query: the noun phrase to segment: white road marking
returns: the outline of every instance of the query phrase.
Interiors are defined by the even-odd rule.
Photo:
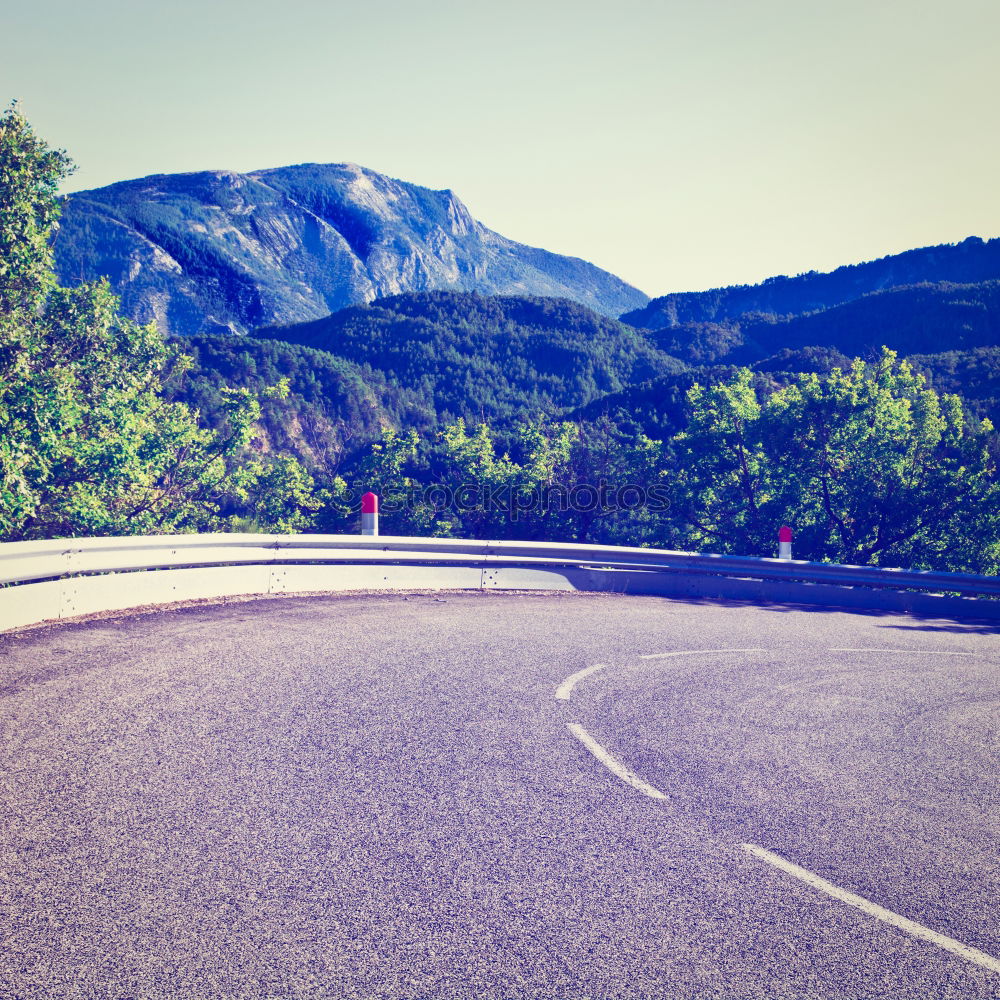
[[[869,653],[912,653],[932,655],[946,655],[975,656],[979,654],[968,652],[957,651],[935,650],[905,649],[883,648],[860,648],[838,647],[830,647],[830,651],[839,651]]]
[[[692,650],[684,650],[640,655],[639,659],[645,660],[687,655],[704,654],[733,653],[761,653],[768,650],[756,648],[748,648],[744,649],[714,649]]]
[[[990,955],[933,930],[839,887],[803,868],[760,846],[746,843],[741,845],[744,851],[840,901],[919,939],[924,940],[995,973],[1000,973],[1000,960]],[[666,794],[644,781],[609,753],[580,724],[570,723],[566,727],[590,752],[601,763],[624,782],[648,797],[660,800],[669,799]],[[728,653],[762,653],[768,650],[756,648],[737,649],[685,650],[640,655],[639,659],[648,660],[687,655]],[[605,668],[605,664],[597,664],[572,674],[556,690],[556,699],[568,700],[573,687],[586,676]],[[872,649],[841,647],[830,647],[831,651],[856,652],[917,653],[976,656],[966,652],[898,649]]]
[[[555,697],[559,700],[568,700],[573,689],[578,682],[593,673],[605,668],[606,664],[596,664],[575,673],[562,682],[556,690]],[[640,655],[639,659],[645,660],[687,655],[724,653],[737,652],[741,653],[758,652],[767,652],[763,649],[712,649],[708,650],[684,650]]]
[[[596,672],[605,668],[606,664],[597,664],[579,671],[575,673],[562,682],[556,690],[555,694],[555,698],[559,700],[568,700],[573,689],[578,682],[584,678]]]
[[[598,761],[605,765],[608,769],[623,781],[648,797],[663,800],[669,798],[664,793],[647,783],[630,771],[592,738],[582,726],[571,722],[567,727],[573,735],[582,742]]]
[[[966,960],[994,972],[1000,973],[1000,960],[928,928],[836,886],[813,873],[790,862],[768,850],[752,844],[741,844],[742,848],[750,854],[795,877],[815,888],[869,915],[885,922],[915,937],[925,940],[953,953]]]

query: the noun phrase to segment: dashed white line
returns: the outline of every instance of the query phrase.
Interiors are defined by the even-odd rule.
[[[643,780],[623,765],[598,743],[590,735],[581,725],[570,723],[566,725],[570,731],[592,754],[599,761],[624,782],[650,798],[665,800],[668,796]]]
[[[679,656],[702,654],[735,653],[761,653],[768,650],[757,648],[747,648],[745,649],[718,649],[684,650],[640,655],[639,659],[645,660]]]
[[[968,961],[994,972],[1000,973],[1000,960],[955,940],[838,887],[815,874],[790,862],[778,855],[761,847],[751,844],[741,844],[742,848],[748,853],[844,903],[856,908],[913,936],[934,944]]]
[[[830,651],[839,651],[865,653],[895,653],[937,655],[975,656],[979,654],[969,652],[944,650],[901,649],[889,648],[861,648],[839,647],[830,647]]]
[[[1000,960],[973,947],[964,944],[846,890],[760,846],[745,843],[740,846],[744,851],[838,900],[919,939],[929,942],[963,959],[996,973],[1000,973]],[[646,796],[659,800],[668,800],[668,795],[643,780],[619,761],[602,746],[579,724],[569,722],[566,727],[590,752],[601,763],[625,783]],[[757,648],[739,649],[682,650],[640,655],[639,659],[648,660],[687,655],[733,653],[762,653],[768,650]],[[568,700],[575,685],[584,678],[605,668],[605,664],[597,664],[575,673],[560,684],[556,691],[556,699]],[[923,653],[933,655],[976,656],[969,652],[948,651],[830,647],[830,651],[900,653]]]
[[[604,669],[605,664],[597,664],[579,671],[575,673],[562,682],[556,690],[555,695],[556,699],[561,700],[568,700],[573,689],[578,682],[584,678],[600,670]]]

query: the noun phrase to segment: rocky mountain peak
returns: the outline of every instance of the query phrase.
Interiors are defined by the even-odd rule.
[[[483,227],[453,191],[431,189],[394,179],[354,163],[324,164],[309,163],[245,173],[223,170],[145,177],[67,196],[55,245],[57,271],[63,283],[106,275],[121,298],[125,311],[140,321],[156,321],[166,332],[191,334],[220,328],[246,332],[263,325],[311,320],[382,295],[434,290],[566,297],[612,317],[649,301],[640,290],[586,262],[518,244]]]

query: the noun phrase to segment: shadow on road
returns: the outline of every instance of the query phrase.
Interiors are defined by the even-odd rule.
[[[1000,634],[1000,624],[986,621],[957,621],[941,624],[936,619],[934,623],[920,624],[891,624],[879,625],[878,627],[906,630],[919,630],[935,632],[946,632],[975,635]]]
[[[800,612],[822,614],[837,612],[872,618],[909,618],[913,624],[891,623],[880,624],[876,627],[903,630],[916,630],[976,635],[1000,634],[1000,622],[987,619],[961,619],[939,614],[929,615],[892,609],[873,609],[850,606],[793,603],[763,604],[752,601],[732,601],[692,598],[688,599],[674,597],[670,600],[691,604],[726,604],[754,606],[765,612],[786,613]]]

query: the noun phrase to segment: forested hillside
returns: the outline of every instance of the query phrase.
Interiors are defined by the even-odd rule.
[[[721,323],[689,323],[648,332],[653,343],[696,364],[724,359],[734,363],[753,363],[782,350],[817,346],[833,349],[849,355],[867,355],[884,344],[904,353],[931,353],[945,345],[952,349],[971,349],[1000,343],[1000,280],[971,284],[938,283],[904,286],[870,294],[825,310],[789,317],[749,314]]]
[[[524,414],[561,412],[655,376],[683,371],[686,365],[656,347],[641,333],[568,300],[434,292],[387,297],[367,306],[349,308],[308,324],[257,329],[255,336],[314,347],[381,372],[389,384],[414,394],[440,423],[459,417],[505,422]]]
[[[970,412],[1000,424],[1000,394],[996,387],[996,356],[1000,346],[1000,240],[968,240],[955,247],[933,248],[823,275],[808,275],[708,293],[666,297],[633,318],[647,322],[669,320],[665,326],[645,331],[651,343],[697,368],[700,379],[711,379],[717,366],[750,365],[762,372],[829,372],[835,367],[847,368],[852,357],[875,358],[885,346],[912,360],[938,387],[967,397]],[[942,273],[980,277],[995,272],[989,279],[970,281],[933,280],[869,291],[833,305],[821,306],[823,288],[847,297],[876,280],[888,281],[917,274],[931,275],[938,264]],[[735,314],[742,306],[776,306],[785,313],[753,311]],[[611,405],[628,405],[635,394],[628,388]],[[634,393],[648,399],[652,390],[645,386]],[[792,307],[804,305],[812,309],[795,314]],[[703,317],[696,320],[680,320],[682,315]]]
[[[623,321],[642,328],[657,329],[691,323],[732,321],[746,314],[769,314],[782,317],[828,309],[871,293],[901,286],[944,282],[967,284],[1000,279],[1000,238],[984,241],[977,237],[971,237],[956,245],[943,245],[916,249],[864,263],[844,266],[828,273],[809,272],[792,277],[776,276],[756,285],[739,285],[712,289],[702,292],[680,292],[654,298],[646,306],[622,315]]]
[[[212,427],[184,402],[171,399],[166,385],[183,371],[186,360],[171,352],[155,326],[139,326],[119,313],[119,303],[103,279],[60,288],[54,275],[51,235],[59,213],[57,186],[72,168],[68,156],[41,140],[14,106],[0,116],[0,539],[5,541],[74,536],[230,529],[248,524],[279,531],[301,530],[311,522],[327,494],[290,454],[264,453],[253,445],[262,400],[279,400],[288,390],[280,380],[257,393],[237,386],[220,391]]]
[[[382,373],[319,350],[277,341],[238,336],[204,334],[172,340],[170,346],[175,354],[189,357],[192,364],[166,383],[165,391],[169,399],[182,401],[198,411],[210,427],[219,427],[226,419],[227,388],[239,386],[261,398],[261,412],[255,428],[254,448],[266,453],[287,452],[312,469],[334,473],[344,457],[378,439],[387,428],[404,426],[424,430],[434,426],[434,412],[415,392],[390,384]],[[283,397],[267,396],[267,388],[287,379],[289,392]]]
[[[930,384],[941,392],[959,393],[972,413],[977,416],[988,418],[996,429],[1000,432],[1000,346],[990,346],[967,351],[946,351],[941,353],[924,355],[916,354],[908,358],[914,367],[927,375]]]
[[[687,417],[686,393],[694,383],[713,385],[732,377],[741,366],[731,364],[716,364],[693,367],[682,373],[659,377],[602,397],[570,414],[574,418],[593,420],[605,416],[654,436],[668,436],[682,427]],[[1000,428],[1000,345],[963,351],[907,355],[907,362],[927,379],[927,384],[940,392],[959,394],[970,417],[990,420],[994,428]],[[835,368],[850,369],[852,358],[833,348],[784,349],[750,366],[757,389],[765,393],[793,381],[800,374],[829,375]],[[1000,452],[1000,434],[995,430],[990,433],[994,449]],[[873,352],[865,351],[865,357],[873,357]]]
[[[357,531],[357,498],[369,488],[382,495],[385,532],[608,542],[772,555],[776,525],[793,524],[798,557],[995,573],[1000,569],[1000,444],[988,417],[1000,418],[1000,278],[984,274],[997,241],[915,252],[903,268],[889,259],[839,275],[781,279],[783,309],[823,302],[804,312],[727,314],[715,305],[658,329],[638,329],[563,298],[430,291],[391,295],[301,324],[258,327],[250,337],[228,327],[167,338],[162,329],[130,320],[105,280],[58,284],[50,236],[61,208],[55,191],[70,162],[39,139],[14,108],[0,118],[0,539],[224,529]],[[340,221],[339,236],[361,256],[380,239],[364,218],[312,200],[317,190],[307,170],[284,196]],[[239,285],[244,318],[268,314],[260,285],[208,283],[221,308]],[[90,267],[101,268],[116,251],[112,224],[105,240],[96,229]],[[277,247],[278,234],[252,206],[241,222]],[[778,302],[761,288],[718,296],[721,303]],[[429,219],[445,204],[427,191]],[[829,296],[805,296],[814,279]],[[246,208],[247,191],[226,195]],[[294,294],[319,294],[305,282]],[[956,279],[956,260],[970,266]]]
[[[741,316],[737,321],[689,323],[653,331],[635,329],[563,300],[434,292],[394,296],[308,323],[259,329],[253,337],[181,337],[176,346],[196,356],[176,395],[211,416],[228,382],[261,391],[279,376],[291,380],[288,398],[263,400],[257,447],[288,452],[321,477],[344,476],[344,486],[315,518],[320,530],[351,530],[351,496],[371,487],[383,494],[385,529],[393,532],[553,538],[766,552],[779,507],[796,524],[799,552],[815,558],[974,569],[1000,566],[1000,503],[995,473],[1000,441],[984,417],[1000,422],[998,282],[919,284],[866,294],[842,305],[801,316]],[[840,438],[827,466],[798,467],[781,448],[816,450],[811,434]],[[599,484],[626,484],[644,499],[638,509],[624,507]],[[502,502],[462,508],[453,491],[461,485]],[[982,542],[955,551],[944,539],[960,526]],[[861,430],[870,419],[897,428],[883,440],[867,441]],[[828,507],[815,508],[808,492],[830,476]],[[547,503],[549,495],[586,497],[598,489],[599,502]],[[733,467],[725,456],[735,440],[746,454]],[[909,367],[885,352],[887,346],[910,358]],[[912,475],[923,466],[931,479]]]

